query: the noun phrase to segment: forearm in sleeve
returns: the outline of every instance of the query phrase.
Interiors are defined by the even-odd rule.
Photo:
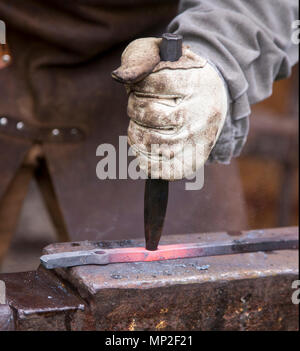
[[[298,61],[298,48],[291,40],[293,28],[292,24],[298,17],[298,0],[181,0],[179,8],[179,15],[170,23],[168,31],[183,35],[185,44],[189,45],[193,51],[214,63],[223,76],[228,88],[230,103],[230,110],[221,134],[210,156],[210,160],[228,163],[232,157],[240,154],[248,133],[249,125],[250,105],[259,102],[272,94],[273,80],[288,77],[291,71],[291,66]]]

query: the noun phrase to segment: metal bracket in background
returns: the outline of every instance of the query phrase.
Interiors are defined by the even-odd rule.
[[[199,242],[201,243],[190,243],[166,245],[162,245],[155,251],[149,251],[142,247],[134,247],[103,249],[101,248],[97,249],[56,253],[40,256],[41,263],[48,269],[52,269],[62,267],[67,267],[87,265],[104,265],[112,263],[141,262],[168,260],[183,258],[211,256],[234,254],[261,251],[268,251],[298,249],[298,236],[295,232],[282,235],[275,232],[267,235],[262,235],[256,232],[252,233],[251,232],[239,240],[233,240],[231,236],[223,237],[218,241],[209,243]]]

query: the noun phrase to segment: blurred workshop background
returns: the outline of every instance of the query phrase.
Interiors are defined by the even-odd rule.
[[[291,78],[275,83],[273,95],[262,103],[253,106],[250,124],[250,134],[246,146],[238,160],[248,217],[248,229],[265,228],[298,225],[298,97],[299,93],[298,66],[295,66]],[[0,268],[0,272],[12,272],[34,270],[38,265],[42,248],[49,244],[58,240],[54,229],[36,184],[32,181],[19,221],[17,230],[8,254]]]

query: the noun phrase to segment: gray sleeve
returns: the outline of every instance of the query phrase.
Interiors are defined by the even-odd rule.
[[[170,23],[168,31],[183,35],[185,44],[189,45],[193,51],[213,62],[222,74],[227,84],[230,102],[230,110],[219,138],[210,156],[210,161],[218,161],[224,163],[229,163],[232,157],[239,155],[246,140],[249,126],[250,105],[258,102],[272,95],[272,87],[274,80],[290,76],[291,68],[298,60],[298,46],[291,41],[293,31],[292,24],[298,17],[298,0],[181,0],[179,8],[179,15]]]

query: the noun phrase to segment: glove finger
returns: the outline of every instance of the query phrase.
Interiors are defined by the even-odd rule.
[[[172,96],[171,95],[159,98],[153,97],[144,93],[132,92],[129,97],[128,104],[127,112],[129,117],[138,124],[145,127],[161,130],[170,131],[175,130],[182,125],[182,114],[179,108],[180,103],[176,102],[180,99],[176,95]]]

